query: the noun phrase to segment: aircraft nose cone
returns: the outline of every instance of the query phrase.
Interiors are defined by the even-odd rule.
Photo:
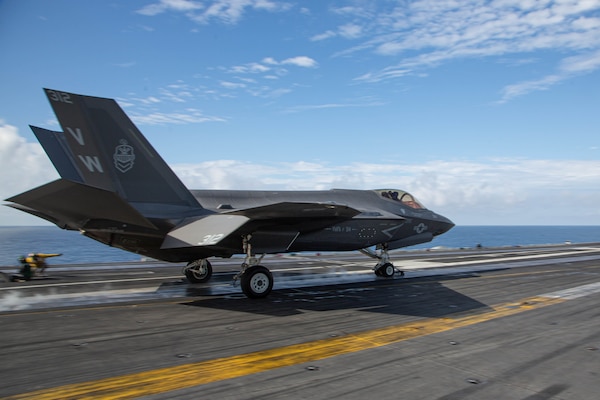
[[[455,226],[455,224],[449,219],[441,215],[437,214],[439,222],[439,224],[436,231],[433,235],[439,235],[445,233]]]

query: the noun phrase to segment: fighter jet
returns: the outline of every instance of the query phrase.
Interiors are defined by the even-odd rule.
[[[297,191],[188,190],[128,117],[115,100],[44,89],[62,129],[58,132],[30,126],[60,175],[60,179],[7,199],[10,206],[45,219],[64,229],[75,230],[104,244],[156,259],[172,262],[187,262],[184,273],[190,283],[206,282],[212,275],[211,257],[227,258],[239,254],[245,257],[235,278],[248,298],[265,298],[273,288],[273,274],[261,264],[265,254],[298,252],[347,251],[359,250],[377,259],[373,271],[380,277],[390,278],[400,272],[390,261],[389,250],[431,241],[435,236],[445,233],[455,225],[450,220],[426,208],[411,194],[400,189]]]

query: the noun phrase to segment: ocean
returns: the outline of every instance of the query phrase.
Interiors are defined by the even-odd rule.
[[[18,266],[18,257],[32,252],[45,253],[63,253],[61,257],[48,259],[49,264],[70,264],[130,261],[140,261],[142,256],[104,245],[73,231],[66,231],[53,226],[9,227],[0,227],[0,266]],[[579,243],[600,242],[600,226],[457,226],[448,232],[436,238],[432,242],[406,248],[407,250],[439,247],[452,248],[474,248],[478,245],[490,247],[523,246],[541,244],[561,244],[566,242]]]

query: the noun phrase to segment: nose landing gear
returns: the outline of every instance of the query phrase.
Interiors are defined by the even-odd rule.
[[[382,277],[388,278],[392,278],[397,272],[400,276],[404,276],[404,272],[398,269],[390,262],[389,257],[388,247],[387,243],[383,243],[379,249],[380,250],[379,254],[369,249],[364,249],[358,250],[362,253],[370,257],[375,258],[379,260],[373,268],[375,275]]]

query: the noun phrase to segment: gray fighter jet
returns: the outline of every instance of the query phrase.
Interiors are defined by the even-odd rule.
[[[389,278],[398,272],[390,261],[389,250],[430,241],[455,226],[450,220],[427,209],[411,194],[398,189],[302,191],[188,190],[114,100],[44,89],[62,128],[63,133],[31,127],[60,175],[60,179],[7,199],[10,206],[50,221],[63,229],[78,230],[85,235],[102,243],[153,258],[173,262],[188,262],[183,272],[191,283],[206,282],[213,273],[208,257],[230,257],[236,254],[246,255],[240,273],[234,278],[240,280],[242,290],[250,299],[268,296],[274,283],[271,272],[261,264],[264,254],[296,252],[344,251],[359,250],[379,260],[372,270],[379,276]]]

